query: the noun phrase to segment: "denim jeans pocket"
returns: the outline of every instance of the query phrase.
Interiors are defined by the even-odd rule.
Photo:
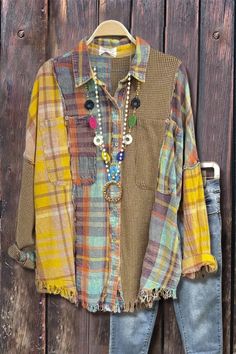
[[[74,184],[81,185],[90,185],[95,183],[97,175],[97,148],[93,141],[94,135],[95,137],[94,131],[89,125],[88,120],[90,115],[85,115],[81,116],[75,115],[77,116],[66,116],[67,125],[68,131],[68,141],[70,153],[71,161],[71,168],[72,180]]]

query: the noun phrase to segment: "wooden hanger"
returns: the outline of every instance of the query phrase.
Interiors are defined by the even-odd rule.
[[[92,41],[93,41],[95,37],[108,36],[124,36],[128,37],[130,41],[136,45],[136,41],[135,39],[121,22],[114,20],[107,20],[100,23],[92,34],[86,42],[88,46]]]
[[[209,168],[213,168],[214,173],[214,177],[213,178],[219,179],[220,177],[220,169],[219,165],[215,162],[209,161],[211,162],[201,162],[201,168],[205,169]]]

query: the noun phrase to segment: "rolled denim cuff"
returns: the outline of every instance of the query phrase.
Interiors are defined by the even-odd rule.
[[[10,245],[8,249],[8,255],[24,268],[33,269],[35,269],[35,251],[33,250],[23,250],[19,249],[15,242],[14,244]]]
[[[203,253],[205,254],[200,254],[189,257],[182,260],[182,275],[187,278],[194,279],[198,277],[204,271],[208,273],[216,272],[218,268],[218,264],[216,259],[213,255],[208,253]]]

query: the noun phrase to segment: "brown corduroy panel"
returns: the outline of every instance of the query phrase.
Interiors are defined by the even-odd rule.
[[[141,105],[137,111],[137,124],[132,130],[133,142],[126,151],[126,156],[123,162],[122,171],[122,176],[123,196],[121,202],[121,280],[124,299],[126,306],[125,311],[133,311],[137,298],[143,260],[148,241],[151,212],[155,197],[156,180],[157,176],[159,155],[164,135],[165,121],[168,117],[170,113],[170,104],[173,91],[175,74],[180,63],[177,58],[157,51],[151,48],[145,83],[141,84],[141,90],[140,95]],[[131,96],[133,98],[134,88],[131,89]]]
[[[34,200],[33,186],[34,172],[34,167],[27,159],[23,159],[20,193],[17,214],[17,222],[15,238],[15,242],[11,244],[8,248],[8,255],[16,261],[25,268],[31,269],[35,269],[35,263],[27,253],[27,251],[34,252],[35,250],[35,223]]]
[[[35,217],[34,208],[34,201],[33,184],[34,166],[27,160],[23,158],[22,174],[21,179],[21,183],[18,207],[17,212],[17,221],[15,239],[16,246],[21,250],[34,250],[35,246],[34,215]],[[14,253],[9,250],[13,250],[10,245],[8,253],[9,251],[12,257],[15,253]]]
[[[16,242],[19,248],[23,248],[27,247],[34,246],[35,241],[34,226],[34,201],[33,182],[34,166],[29,162],[25,159],[23,159],[22,177],[21,184],[21,190],[19,200],[17,219],[16,238]]]

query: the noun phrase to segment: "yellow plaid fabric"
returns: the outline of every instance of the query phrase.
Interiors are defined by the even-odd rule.
[[[183,188],[184,191],[182,204],[184,225],[184,245],[183,249],[182,272],[183,275],[189,278],[195,278],[196,272],[200,270],[202,266],[205,266],[207,271],[213,271],[217,270],[217,263],[210,251],[210,239],[207,214],[206,213],[206,207],[204,194],[200,164],[196,164],[193,168],[188,168],[184,169]]]
[[[75,270],[74,263],[74,241],[75,237],[73,221],[73,206],[71,194],[72,184],[70,170],[70,162],[67,143],[66,127],[64,122],[63,109],[60,93],[55,79],[53,75],[52,63],[49,59],[38,71],[33,88],[28,113],[26,132],[26,142],[24,156],[28,160],[35,165],[34,182],[34,192],[36,219],[35,218],[36,242],[36,286],[39,292],[44,292],[58,294],[68,299],[72,302],[76,302]]]

